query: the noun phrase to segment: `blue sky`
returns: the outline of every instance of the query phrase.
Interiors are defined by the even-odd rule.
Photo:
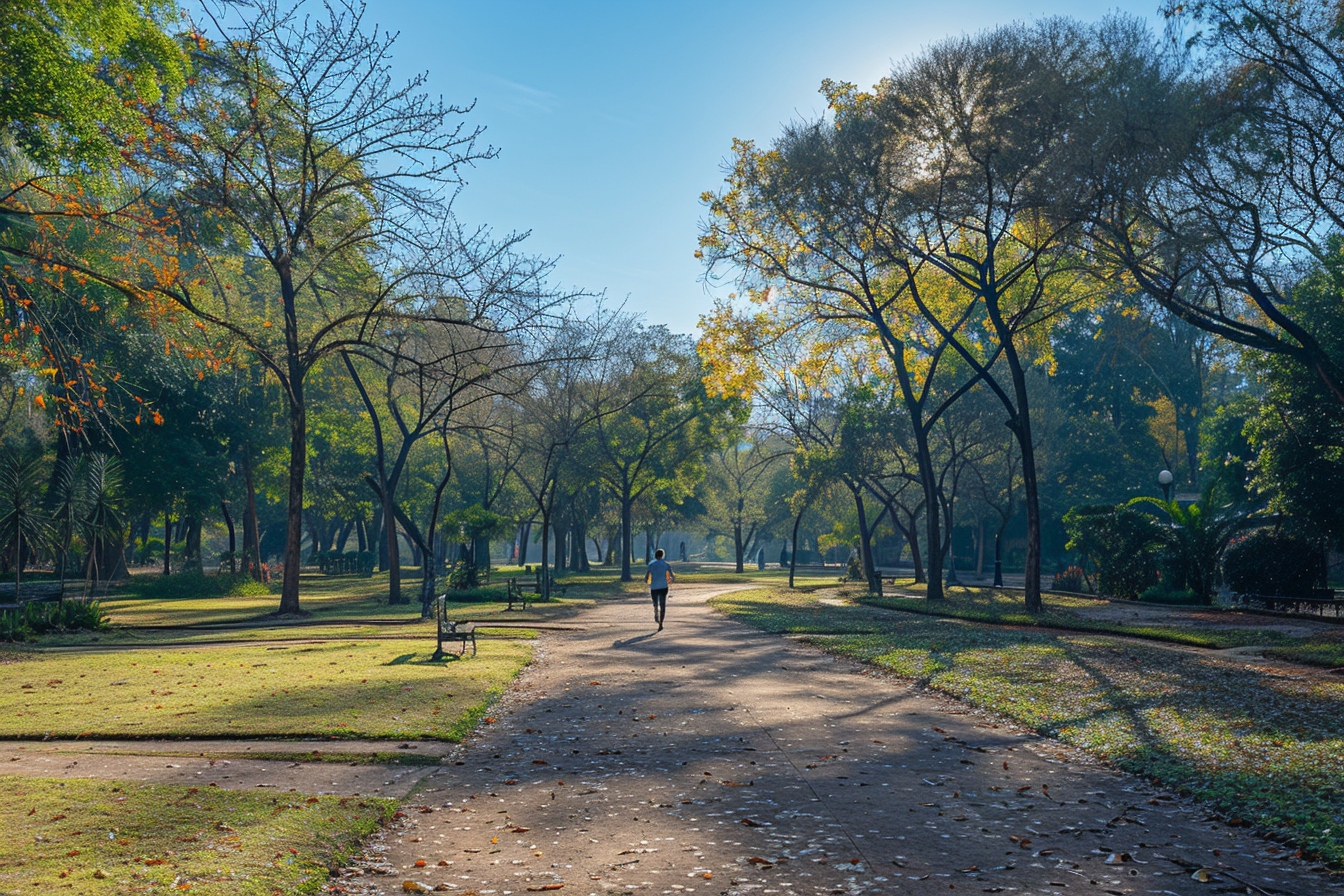
[[[400,34],[393,62],[402,76],[427,70],[430,91],[453,103],[477,102],[471,119],[487,127],[486,138],[501,155],[471,171],[456,209],[464,220],[502,230],[530,230],[532,253],[560,257],[556,280],[606,295],[674,331],[691,333],[711,301],[693,255],[703,211],[698,196],[722,182],[721,166],[735,136],[767,142],[790,120],[815,116],[825,108],[816,90],[824,77],[870,86],[898,61],[943,37],[1017,20],[1062,14],[1090,20],[1116,9],[1152,18],[1158,0],[1110,4],[1033,0],[933,0],[878,3],[861,0],[746,2],[568,2],[564,0],[368,0],[367,21]]]

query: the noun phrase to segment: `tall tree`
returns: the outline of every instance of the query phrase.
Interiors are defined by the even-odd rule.
[[[494,154],[476,144],[481,131],[460,121],[469,109],[433,101],[422,92],[423,75],[396,86],[389,70],[393,36],[365,30],[362,7],[346,2],[330,3],[317,17],[282,7],[274,0],[206,6],[215,39],[200,38],[195,56],[200,74],[185,95],[186,114],[175,120],[167,163],[181,185],[169,215],[183,244],[174,251],[191,271],[166,280],[161,276],[141,286],[227,333],[252,352],[279,384],[287,406],[290,430],[288,520],[280,612],[298,613],[307,441],[306,377],[327,357],[368,343],[380,325],[417,311],[410,281],[455,247],[442,228],[426,227],[427,218],[443,215],[460,167]],[[244,271],[245,285],[212,262],[211,247],[235,244],[254,254]]]
[[[623,334],[604,360],[604,369],[590,396],[597,456],[596,476],[621,509],[621,581],[632,581],[633,511],[637,500],[660,489],[680,491],[687,495],[703,473],[703,457],[723,436],[726,426],[742,415],[741,403],[707,396],[698,357],[689,338],[675,336],[662,327],[636,327]]]
[[[1091,234],[1108,259],[1119,263],[1150,296],[1194,326],[1256,350],[1289,356],[1313,371],[1339,403],[1344,403],[1344,358],[1319,341],[1306,320],[1295,315],[1290,293],[1297,279],[1330,256],[1329,236],[1344,231],[1344,37],[1336,4],[1274,0],[1200,0],[1165,5],[1173,39],[1187,52],[1179,58],[1184,70],[1167,64],[1167,95],[1154,91],[1140,117],[1149,124],[1153,149],[1141,163],[1111,173],[1108,201]]]

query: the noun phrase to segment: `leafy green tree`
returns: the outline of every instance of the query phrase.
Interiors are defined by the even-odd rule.
[[[1098,575],[1097,593],[1124,600],[1135,600],[1157,579],[1157,552],[1165,543],[1151,516],[1138,511],[1126,504],[1104,505],[1081,505],[1068,510],[1063,521],[1069,540],[1066,545],[1068,550],[1076,551],[1092,564]]]
[[[1270,509],[1285,515],[1310,536],[1337,542],[1344,536],[1344,503],[1338,499],[1344,492],[1344,414],[1333,391],[1317,372],[1294,357],[1283,353],[1258,353],[1253,359],[1266,392],[1247,419],[1244,433],[1255,453],[1252,487],[1268,499]],[[1333,253],[1290,292],[1284,306],[1327,354],[1344,359],[1344,239],[1332,239]]]
[[[176,20],[175,5],[169,0],[10,0],[0,6],[0,120],[0,128],[19,150],[47,170],[88,166],[104,168],[119,162],[123,141],[149,135],[145,112],[178,94],[185,85],[189,68],[184,51],[168,32]]]
[[[632,581],[631,562],[634,506],[644,495],[663,491],[686,497],[703,474],[703,458],[724,436],[727,427],[741,418],[743,408],[735,400],[710,398],[705,391],[700,363],[693,343],[686,337],[676,337],[661,327],[641,327],[628,332],[614,348],[590,398],[597,458],[595,474],[621,510],[621,581]]]
[[[710,452],[707,458],[707,471],[700,490],[706,517],[716,524],[730,529],[733,537],[736,572],[743,573],[746,547],[752,543],[759,529],[770,516],[766,503],[770,494],[767,486],[773,474],[786,463],[788,456],[782,445],[769,439],[764,432],[754,431],[736,439],[729,435],[728,444]]]
[[[362,7],[332,3],[317,17],[264,0],[233,17],[227,3],[207,3],[207,13],[222,34],[215,40],[202,39],[195,54],[199,74],[184,96],[186,114],[175,119],[167,167],[182,188],[172,199],[179,247],[164,247],[188,272],[141,282],[138,288],[192,314],[249,351],[279,384],[287,409],[290,434],[286,541],[280,611],[298,613],[307,457],[307,377],[323,360],[367,343],[373,333],[410,314],[419,293],[411,281],[452,250],[444,194],[458,183],[457,168],[494,153],[476,146],[480,129],[453,122],[469,110],[434,101],[422,93],[423,75],[398,87],[391,78],[389,56],[394,36],[366,31]],[[239,273],[210,262],[217,246],[244,247],[253,254]]]
[[[1291,272],[1329,258],[1333,236],[1344,230],[1344,136],[1337,124],[1344,115],[1344,37],[1336,4],[1274,0],[1172,0],[1164,5],[1173,41],[1185,47],[1184,68],[1162,64],[1169,90],[1149,92],[1144,106],[1135,106],[1133,122],[1144,130],[1145,159],[1110,172],[1109,203],[1090,233],[1097,250],[1124,270],[1150,296],[1186,322],[1222,338],[1259,351],[1287,356],[1314,373],[1338,403],[1344,403],[1344,356],[1319,341],[1308,321],[1293,310]]]

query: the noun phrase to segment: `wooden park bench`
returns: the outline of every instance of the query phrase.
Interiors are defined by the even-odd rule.
[[[16,610],[29,603],[59,602],[64,594],[64,583],[60,581],[21,582],[17,595],[13,582],[0,583],[0,610]]]
[[[475,623],[449,619],[447,613],[447,595],[442,595],[436,599],[437,644],[435,653],[431,656],[433,660],[441,660],[445,655],[444,644],[459,643],[459,656],[464,656],[468,641],[471,645],[474,657],[477,653]]]
[[[511,578],[507,580],[507,610],[512,611],[516,603],[520,604],[522,609],[526,609],[529,598],[529,592],[525,591],[517,578]]]

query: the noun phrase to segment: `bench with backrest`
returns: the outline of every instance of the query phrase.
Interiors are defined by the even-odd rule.
[[[1272,611],[1294,613],[1308,613],[1324,616],[1327,612],[1336,617],[1340,616],[1344,603],[1331,589],[1317,589],[1309,596],[1281,596],[1250,594],[1237,594],[1237,603],[1244,607],[1260,607]]]
[[[553,597],[564,596],[567,587],[562,583],[544,567],[539,567],[536,571],[534,581],[534,591],[540,599],[544,594]],[[543,587],[548,582],[550,587],[548,591],[544,591]]]
[[[520,605],[522,609],[526,609],[529,598],[529,593],[522,586],[517,578],[511,578],[507,580],[507,610],[511,611],[515,608],[515,604]]]
[[[18,609],[29,603],[59,602],[64,594],[64,583],[60,581],[36,581],[20,583],[17,593],[13,582],[0,583],[0,611]]]
[[[460,646],[458,656],[464,655],[467,644],[470,643],[474,657],[477,651],[475,624],[467,621],[449,619],[447,612],[447,594],[436,598],[437,647],[432,659],[439,660],[445,656],[444,645],[456,643]]]

